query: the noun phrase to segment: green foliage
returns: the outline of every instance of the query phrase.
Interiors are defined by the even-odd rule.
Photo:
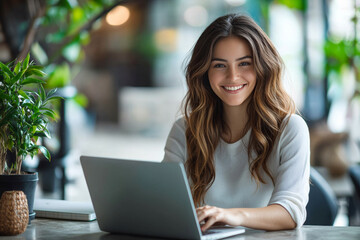
[[[54,66],[54,68],[49,75],[49,77],[47,81],[46,87],[51,89],[52,88],[61,88],[67,86],[69,83],[71,78],[70,67],[65,61],[63,64]]]
[[[359,58],[360,54],[360,46],[355,39],[349,40],[344,39],[339,41],[329,39],[324,46],[325,53],[327,57],[327,62],[326,69],[327,73],[332,71],[338,74],[340,74],[343,67],[346,66],[351,65],[355,58]],[[359,64],[359,62],[355,60],[354,64]],[[359,69],[360,65],[357,66]]]
[[[94,19],[99,18],[105,9],[122,2],[121,1],[111,0],[88,0],[84,1],[70,0],[51,0],[45,1],[46,9],[45,14],[39,20],[39,29],[46,33],[44,37],[45,41],[33,43],[31,49],[34,58],[45,67],[44,71],[50,76],[44,87],[47,89],[65,87],[69,85],[74,74],[72,70],[74,66],[81,63],[85,56],[83,47],[90,42],[90,32],[95,24]],[[83,95],[75,99],[84,106],[87,101]],[[57,49],[54,51],[46,51],[46,49]]]
[[[143,56],[150,61],[151,61],[155,58],[156,58],[159,53],[159,51],[156,46],[153,33],[147,32],[142,32],[144,33],[140,33],[138,37],[135,39],[134,40],[134,46],[133,51],[136,52],[140,53]]]
[[[305,11],[307,7],[307,1],[305,0],[276,0],[275,2],[279,4],[281,4],[287,6],[289,8],[298,10],[303,11]]]
[[[54,62],[58,57],[62,56],[70,62],[75,62],[81,59],[82,50],[82,46],[86,45],[89,41],[89,32],[91,29],[84,27],[98,14],[108,7],[114,4],[115,0],[95,0],[81,1],[60,0],[56,1],[47,1],[47,9],[45,15],[40,20],[41,27],[48,27],[52,29],[56,29],[55,31],[47,32],[46,39],[47,44],[58,44],[62,46],[59,52],[59,56],[49,56],[49,61]]]
[[[56,89],[46,92],[43,86],[45,74],[42,70],[42,66],[34,65],[30,60],[30,54],[22,61],[5,64],[0,62],[0,94],[1,98],[0,107],[0,147],[2,150],[7,149],[16,153],[16,173],[20,174],[22,160],[28,155],[32,157],[42,152],[47,159],[51,159],[50,154],[46,148],[40,145],[38,141],[40,137],[46,137],[50,138],[50,134],[47,128],[48,120],[57,118],[55,112],[47,106],[51,101],[60,98],[56,95]],[[0,159],[2,174],[5,169],[5,159]]]
[[[88,103],[88,100],[86,96],[82,94],[77,94],[76,96],[75,94],[74,100],[79,106],[83,107],[87,107]]]
[[[335,78],[329,78],[329,87],[333,82],[339,84],[345,84],[341,82],[343,78],[341,76],[345,71],[351,69],[354,71],[356,82],[357,82],[353,97],[354,98],[358,99],[360,94],[360,43],[357,35],[356,34],[351,38],[339,38],[337,39],[333,36],[329,38],[326,42],[324,46],[324,50],[326,57],[326,73],[328,76],[335,73]],[[351,19],[351,23],[354,24],[354,29],[358,29],[359,25],[358,26],[360,11],[360,7],[354,6],[354,15]]]

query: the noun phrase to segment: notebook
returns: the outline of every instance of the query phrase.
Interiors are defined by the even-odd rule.
[[[151,237],[176,238],[179,239],[219,239],[243,233],[246,231],[243,227],[218,227],[211,229],[205,235],[201,232],[184,167],[181,163],[164,163],[95,157],[85,156],[81,156],[80,159],[83,170],[100,229],[107,232],[114,233],[141,235]]]
[[[91,202],[78,202],[62,200],[48,199],[35,199],[34,203],[33,210],[36,214],[36,218],[50,218],[71,220],[88,221],[92,221],[96,219],[96,216]]]

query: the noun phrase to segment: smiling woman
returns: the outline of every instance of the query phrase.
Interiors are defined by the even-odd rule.
[[[208,71],[208,76],[211,88],[217,96],[221,99],[224,104],[224,107],[232,106],[247,107],[243,104],[252,92],[256,83],[256,74],[253,66],[251,49],[246,41],[238,37],[228,37],[218,41],[214,47],[213,57],[212,58],[210,67]]]
[[[164,162],[181,162],[185,165],[197,211],[198,219],[204,231],[215,224],[241,225],[247,227],[268,230],[289,229],[302,226],[306,218],[306,207],[309,190],[309,133],[305,121],[295,113],[295,107],[293,101],[283,88],[281,78],[282,60],[269,38],[251,18],[242,15],[230,14],[217,19],[206,28],[196,43],[186,70],[186,78],[188,89],[184,102],[184,117],[175,122],[166,142]]]

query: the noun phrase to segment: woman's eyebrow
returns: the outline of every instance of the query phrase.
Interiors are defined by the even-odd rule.
[[[247,55],[243,57],[241,57],[236,59],[236,61],[238,61],[249,58],[252,59],[252,56]],[[227,62],[227,60],[220,58],[212,58],[211,61],[218,61]]]

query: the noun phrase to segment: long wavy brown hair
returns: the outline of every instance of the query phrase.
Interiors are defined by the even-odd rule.
[[[281,82],[281,75],[283,67],[282,59],[268,37],[263,31],[250,17],[234,14],[230,14],[217,19],[205,29],[194,46],[190,60],[186,67],[186,79],[188,87],[188,91],[184,99],[184,112],[186,123],[187,160],[185,166],[191,182],[191,189],[195,205],[199,206],[203,204],[205,195],[215,179],[214,153],[222,134],[229,129],[223,119],[223,103],[215,94],[210,86],[208,74],[214,47],[219,39],[231,36],[237,36],[246,40],[251,48],[256,76],[256,86],[249,98],[247,109],[248,118],[247,127],[251,132],[248,148],[249,164],[249,169],[253,178],[258,184],[265,183],[264,174],[268,175],[274,184],[274,180],[267,166],[267,160],[273,148],[275,141],[281,130],[281,125],[285,117],[295,112],[295,104],[285,91]],[[256,157],[251,159],[253,151]]]

